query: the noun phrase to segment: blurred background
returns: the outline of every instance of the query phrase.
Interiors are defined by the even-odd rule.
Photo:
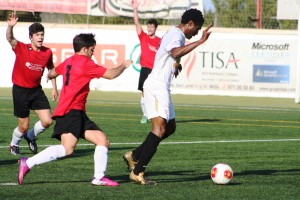
[[[297,20],[291,20],[277,19],[277,0],[151,0],[140,0],[140,15],[141,21],[145,24],[148,18],[152,17],[157,18],[161,25],[175,25],[179,23],[181,14],[185,9],[195,7],[203,11],[205,16],[206,22],[214,22],[214,27],[241,28],[285,29],[292,30],[297,28]],[[60,23],[63,24],[133,24],[130,0],[55,0],[51,1],[43,0],[26,1],[20,0],[2,0],[0,3],[0,21],[5,21],[9,12],[16,11],[21,21],[26,22]]]

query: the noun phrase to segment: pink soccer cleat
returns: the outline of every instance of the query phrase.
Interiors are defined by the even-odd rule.
[[[21,157],[19,171],[18,175],[18,179],[19,185],[22,185],[23,181],[23,180],[26,175],[30,170],[31,169],[27,166],[26,161],[29,158],[24,157],[22,159]]]
[[[115,182],[116,181],[111,180],[108,178],[104,176],[104,177],[100,179],[96,179],[95,177],[93,178],[91,184],[97,186],[108,186],[112,187],[119,186],[119,183]]]

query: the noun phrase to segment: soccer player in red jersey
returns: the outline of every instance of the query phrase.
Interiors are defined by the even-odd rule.
[[[33,153],[37,153],[37,147],[36,142],[37,136],[52,124],[52,118],[50,105],[46,96],[41,86],[41,78],[46,67],[50,70],[54,67],[52,59],[52,53],[51,49],[43,46],[44,36],[44,27],[39,23],[33,23],[29,28],[29,38],[32,42],[29,44],[25,44],[14,38],[13,31],[13,27],[17,24],[18,18],[13,12],[8,17],[7,23],[6,38],[13,50],[16,56],[12,76],[13,88],[12,88],[14,108],[14,114],[18,119],[18,125],[13,131],[11,143],[9,147],[10,152],[15,155],[20,155],[19,144],[22,138],[24,137],[28,143],[30,149]],[[34,127],[28,132],[30,119],[30,110],[34,110],[40,120],[35,123]],[[56,80],[52,78],[52,97],[54,102],[57,99],[58,95],[56,84]]]
[[[105,171],[107,166],[109,142],[105,134],[94,122],[90,120],[86,114],[86,102],[88,94],[90,90],[89,86],[90,82],[93,78],[98,78],[102,77],[106,79],[113,79],[120,75],[125,69],[129,67],[132,62],[128,60],[123,61],[118,67],[108,69],[98,65],[91,59],[96,45],[96,41],[93,34],[78,34],[73,40],[73,45],[75,54],[50,71],[48,77],[51,79],[55,78],[59,75],[63,75],[63,85],[59,101],[52,118],[56,121],[52,137],[61,140],[61,144],[52,146],[49,147],[32,157],[28,158],[22,157],[20,164],[18,179],[20,185],[21,185],[25,176],[33,166],[52,161],[72,154],[80,137],[96,145],[94,156],[94,176],[91,183],[93,185],[114,186],[118,186],[118,183],[109,179],[105,175]]]
[[[142,93],[142,94],[140,102],[143,114],[142,118],[140,122],[141,123],[147,123],[148,119],[144,103],[143,86],[144,82],[147,78],[151,71],[153,67],[154,61],[155,56],[159,46],[161,38],[160,39],[157,35],[156,37],[156,31],[158,24],[156,20],[152,19],[148,20],[147,25],[147,30],[148,34],[145,33],[139,21],[138,14],[138,8],[139,4],[138,4],[137,0],[132,0],[131,2],[133,10],[134,18],[134,22],[136,27],[136,31],[140,41],[141,52],[140,59],[141,70],[140,73],[138,85],[138,91],[139,89]]]

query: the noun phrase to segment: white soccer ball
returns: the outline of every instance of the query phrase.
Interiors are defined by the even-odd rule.
[[[223,163],[219,163],[212,167],[211,172],[211,178],[214,183],[219,184],[227,184],[232,180],[233,176],[233,171],[231,167],[227,164]]]

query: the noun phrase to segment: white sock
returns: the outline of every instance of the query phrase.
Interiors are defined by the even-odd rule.
[[[19,146],[19,144],[21,140],[23,137],[23,133],[20,132],[18,128],[19,127],[16,127],[13,132],[12,136],[11,145],[18,146]]]
[[[94,177],[97,179],[101,179],[105,174],[105,173],[107,166],[108,158],[108,154],[107,156],[108,151],[107,147],[103,146],[96,146],[94,156]]]
[[[65,156],[66,154],[65,149],[63,145],[56,145],[48,147],[39,153],[27,159],[26,163],[30,169],[31,168],[34,167],[33,166],[49,162]]]
[[[27,137],[32,141],[41,133],[45,131],[46,128],[42,126],[42,125],[41,121],[37,121],[32,129],[27,133]]]
[[[145,107],[144,98],[142,95],[141,100],[140,102],[143,114],[144,117],[148,117],[147,116]]]

